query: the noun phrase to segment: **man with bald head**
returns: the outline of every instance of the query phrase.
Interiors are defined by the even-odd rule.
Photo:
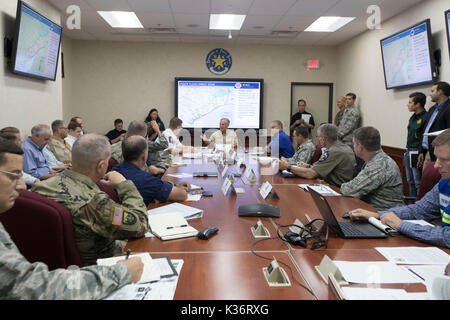
[[[337,99],[337,106],[339,110],[335,117],[334,123],[338,128],[340,125],[340,123],[342,119],[346,104],[346,98],[343,96],[342,96]]]
[[[33,187],[32,191],[36,192],[58,202],[64,206],[71,212],[75,233],[75,239],[83,261],[84,266],[95,264],[97,259],[110,257],[123,251],[122,245],[119,240],[141,237],[149,230],[146,207],[138,191],[132,181],[126,180],[120,173],[113,171],[106,173],[111,155],[111,147],[107,138],[97,134],[85,134],[74,143],[72,151],[72,167],[50,179]],[[97,186],[98,182],[116,189],[118,195],[121,200],[121,205],[115,202]]]
[[[230,120],[226,118],[222,118],[219,125],[220,129],[212,134],[210,138],[208,139],[205,134],[200,135],[203,141],[204,141],[206,145],[213,144],[215,145],[220,144],[228,144],[234,146],[232,147],[237,147],[238,145],[238,139],[236,134],[233,130],[229,130],[228,128],[230,124]]]
[[[122,143],[122,151],[124,159],[124,162],[112,168],[128,179],[134,182],[144,201],[145,205],[149,205],[154,199],[160,202],[173,201],[183,201],[187,199],[187,191],[190,191],[190,184],[186,182],[182,182],[177,186],[167,181],[163,181],[158,177],[156,177],[141,169],[146,163],[148,156],[148,147],[146,139],[138,135],[134,135],[124,139]]]

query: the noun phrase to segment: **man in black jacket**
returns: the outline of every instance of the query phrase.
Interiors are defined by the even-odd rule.
[[[450,128],[450,85],[446,82],[437,82],[432,87],[430,93],[431,100],[436,103],[435,105],[430,108],[428,113],[424,131],[422,137],[421,145],[419,149],[418,168],[422,167],[426,153],[429,152],[431,161],[436,161],[436,159],[432,145],[435,136],[429,136],[426,134]]]

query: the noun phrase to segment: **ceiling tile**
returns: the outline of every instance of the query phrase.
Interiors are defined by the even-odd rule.
[[[146,29],[147,28],[174,28],[176,27],[172,14],[168,13],[149,13],[145,12],[145,13],[138,12],[137,15],[139,19]]]
[[[324,15],[329,16],[335,16],[358,17],[368,17],[369,15],[367,12],[367,10],[370,5],[377,5],[384,0],[342,0],[333,7],[328,10]]]
[[[146,13],[171,13],[171,8],[168,0],[127,0],[131,7],[133,11],[137,12]]]
[[[256,15],[274,15],[278,14],[282,15],[286,13],[293,5],[297,0],[255,0],[250,8],[249,14]]]
[[[251,5],[253,1],[254,0],[211,0],[211,13],[218,14],[247,14]]]
[[[248,15],[244,21],[241,31],[247,34],[252,34],[257,35],[270,33],[273,29],[279,22],[282,17],[281,15]]]
[[[208,0],[169,0],[173,13],[185,13],[198,14],[205,13],[209,14],[210,12],[210,1]]]
[[[128,3],[127,0],[85,0],[91,7],[98,11],[132,11],[131,8]],[[74,5],[77,1],[73,1]]]
[[[204,28],[209,29],[209,14],[174,14],[175,24],[176,28],[184,28],[190,25],[196,25],[198,29],[199,28]]]
[[[312,17],[290,16],[284,16],[281,20],[275,27],[276,30],[292,30],[303,31],[316,20],[316,17]]]
[[[336,3],[341,0],[299,0],[295,5],[290,8],[286,15],[305,16],[310,16],[308,17],[314,16],[316,18],[324,14],[328,10],[333,7]]]

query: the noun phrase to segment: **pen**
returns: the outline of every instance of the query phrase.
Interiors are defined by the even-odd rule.
[[[131,251],[130,249],[127,249],[126,256],[126,260],[129,259],[129,258]]]
[[[407,268],[408,270],[421,279],[425,282],[425,279],[423,278],[415,272],[409,268]]]
[[[185,224],[184,225],[176,226],[170,226],[165,229],[168,229],[179,228],[183,227],[187,227],[189,225]]]

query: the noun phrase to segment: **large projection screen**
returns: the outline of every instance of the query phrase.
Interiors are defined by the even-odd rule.
[[[226,118],[230,120],[230,128],[235,129],[260,129],[262,125],[263,95],[263,79],[227,79],[205,78],[175,78],[175,115],[183,121],[183,127],[189,129],[195,129],[200,128],[204,129],[213,128],[219,128],[219,123],[221,118]]]

